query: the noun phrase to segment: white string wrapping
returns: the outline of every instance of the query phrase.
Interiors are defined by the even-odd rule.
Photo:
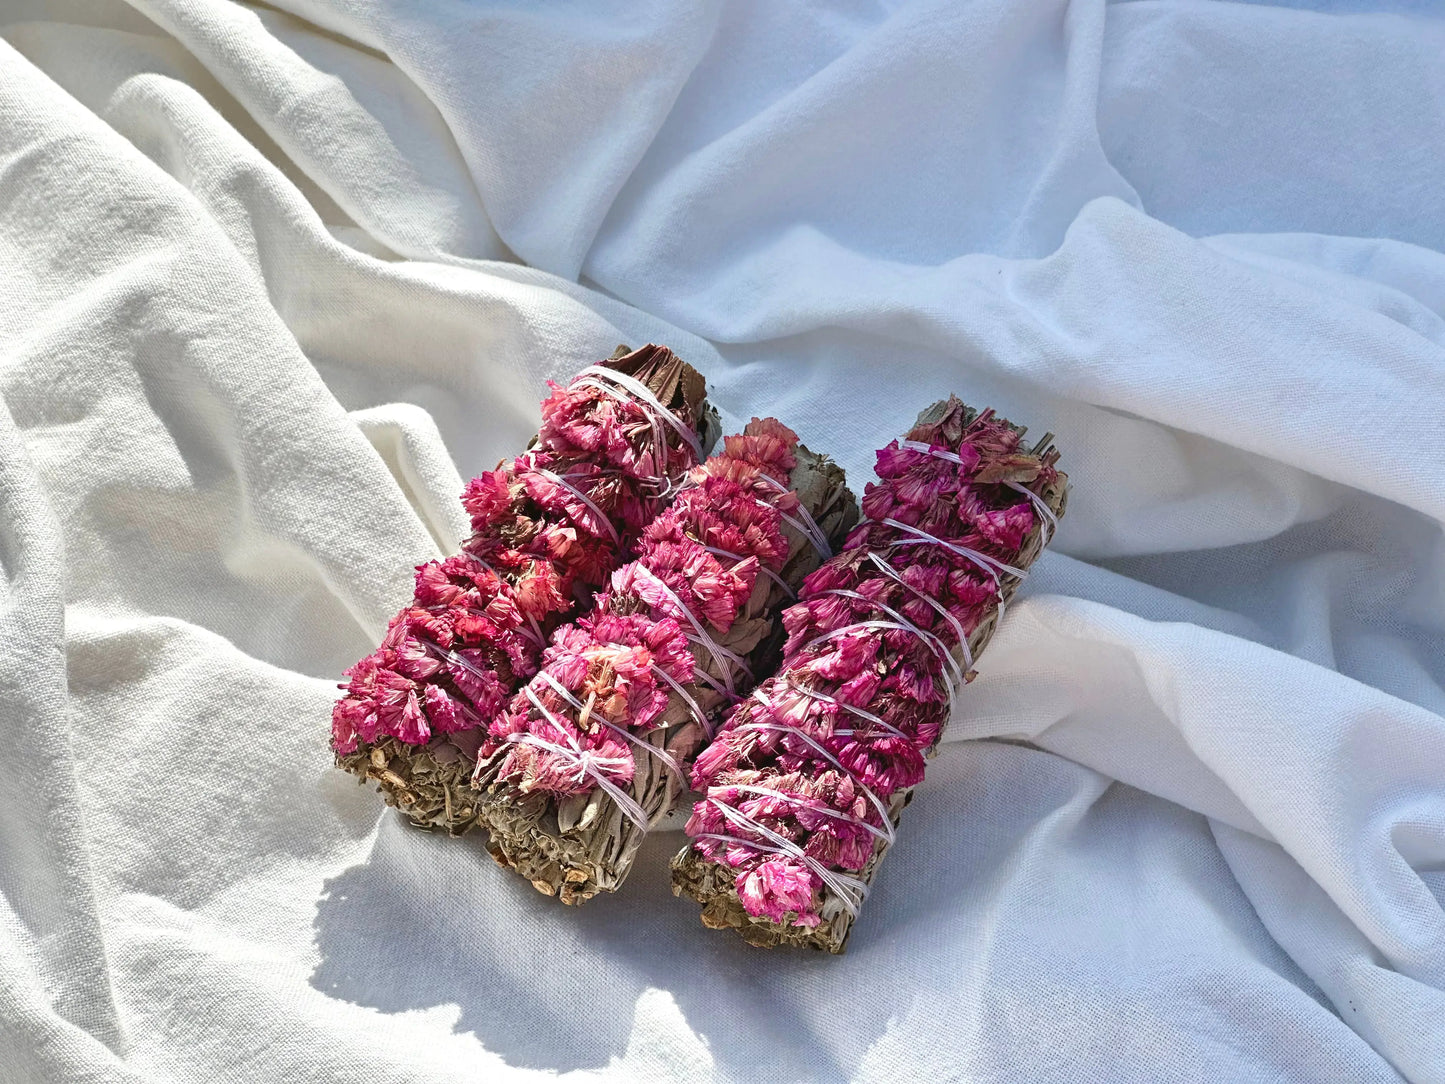
[[[850,631],[872,628],[883,630],[893,629],[918,634],[932,654],[939,654],[939,650],[922,637],[923,631],[909,622],[867,620],[854,622],[822,634],[804,644],[800,651],[804,651],[816,645],[836,638]],[[949,716],[951,719],[956,709],[956,693],[954,683],[944,680],[944,684],[949,700]],[[957,663],[947,651],[945,645],[941,657],[949,661],[956,671]]]
[[[443,648],[427,640],[418,640],[430,653],[445,662],[458,667],[482,681],[493,680],[495,676],[480,669],[453,650]]]
[[[801,520],[778,509],[780,516],[797,530],[811,543],[825,561],[834,555],[826,535],[801,500],[798,504],[798,510]],[[767,474],[760,471],[759,476],[762,480],[770,484],[783,494],[793,492],[789,486]]]
[[[593,365],[583,369],[568,386],[584,385],[596,387],[615,398],[620,398],[615,390],[603,383],[609,381],[628,392],[644,405],[651,408],[651,415],[671,426],[689,446],[698,462],[704,459],[702,446],[695,432],[676,417],[645,385],[628,375],[605,366]],[[665,449],[665,441],[658,441],[658,447]]]
[[[610,519],[590,497],[568,482],[565,477],[531,463],[525,468],[571,493],[588,508],[607,530],[616,545],[621,546],[622,541],[619,533]]]
[[[682,768],[674,757],[664,749],[657,747],[599,715],[595,717],[598,722],[620,737],[654,756],[681,781],[683,777]],[[547,682],[553,689],[560,696],[581,715],[586,709],[584,704],[570,691],[563,686],[547,671],[539,671],[538,676]]]
[[[683,685],[670,675],[654,662],[650,664],[651,670],[667,684],[684,700],[709,741],[712,739],[714,729],[710,721],[692,696]]]
[[[840,873],[829,869],[790,840],[714,798],[708,797],[724,816],[738,826],[755,832],[771,842],[772,846],[736,837],[710,833],[701,834],[698,838],[711,838],[727,843],[738,843],[766,853],[785,854],[801,860],[823,880],[851,916],[856,917],[863,901],[869,893],[869,886],[859,878]]]
[[[959,645],[963,653],[966,669],[971,670],[973,666],[973,658],[967,635],[962,624],[952,612],[935,598],[907,581],[888,561],[875,551],[870,550],[867,555],[868,559],[886,575],[900,584],[938,612],[949,622],[958,638]]]
[[[884,603],[847,589],[831,589],[823,593],[853,599],[888,614],[894,620],[853,622],[817,636],[803,645],[800,652],[856,629],[896,629],[913,633],[952,673],[955,681],[942,678],[948,696],[950,718],[956,710],[956,688],[964,683],[965,675],[945,642],[938,635],[915,624]],[[896,837],[886,804],[878,795],[819,741],[801,727],[752,719],[732,729],[732,733],[763,730],[795,735],[851,779],[863,792],[878,813],[885,828],[881,830],[855,815],[829,810],[835,815],[852,821],[874,833],[891,845]],[[800,685],[785,673],[784,678],[790,686],[802,694],[832,703],[884,728],[900,738],[909,740],[901,731],[876,715]],[[958,625],[964,652],[968,651],[966,636]],[[765,694],[757,693],[757,698],[766,705],[771,705]],[[781,797],[792,797],[782,792],[763,790]],[[713,838],[727,839],[734,838],[711,834]],[[850,735],[856,731],[835,731]]]
[[[964,684],[964,673],[943,639],[936,634],[917,625],[884,603],[869,598],[858,592],[845,589],[837,588],[822,593],[850,598],[882,611],[920,639],[929,650],[949,667],[959,684]]]
[[[772,502],[758,495],[752,495],[752,500],[760,506],[776,510],[781,518],[795,529],[819,554],[825,561],[834,555],[825,533],[800,499],[798,506],[798,511],[801,518],[796,518],[783,511]],[[765,481],[783,494],[795,492],[784,483],[759,470],[758,475],[759,480]],[[698,487],[699,483],[689,480],[678,487],[678,492]]]
[[[537,626],[534,618],[529,617],[532,627],[518,627],[515,631],[531,640],[540,648],[546,648],[545,640],[541,633],[540,627]],[[446,612],[452,608],[445,604],[436,604],[431,606],[421,607],[428,612],[438,614]]]
[[[1040,496],[1018,482],[1009,481],[1004,484],[1028,498],[1036,510],[1044,519],[1048,527],[1043,543],[1046,547],[1059,527],[1059,521],[1056,514]]]
[[[589,777],[611,797],[625,816],[645,832],[649,826],[649,818],[640,805],[608,776],[607,770],[620,771],[633,765],[630,759],[602,757],[591,751],[582,750],[561,721],[557,719],[528,685],[523,689],[530,701],[569,742],[569,746],[558,745],[530,732],[509,734],[506,741],[533,745],[573,761],[577,766],[579,783]]]
[[[481,565],[500,580],[502,578],[493,565],[484,559],[470,552],[463,550],[464,555],[469,557]]]
[[[780,675],[786,683],[796,691],[806,696],[835,706],[877,726],[899,739],[911,741],[908,735],[892,724],[875,714],[817,690],[801,685],[790,673],[784,672]],[[853,735],[864,732],[856,730],[834,728],[833,733],[840,735]]]
[[[961,467],[967,466],[959,455],[944,449],[936,448],[924,442],[908,439],[900,439],[897,444],[902,448],[926,454],[952,463]]]
[[[828,807],[807,805],[810,800],[804,795],[790,793],[759,785],[730,783],[726,785],[726,789],[742,792],[775,797],[797,804],[803,804],[809,812],[820,814],[861,826],[876,837],[890,843],[892,839],[887,831],[868,822],[859,820],[855,815]]]
[[[731,702],[735,702],[741,699],[737,693],[726,687],[699,665],[694,665],[694,677],[697,681],[707,685],[721,696]],[[689,643],[695,642],[690,636]]]
[[[621,389],[594,376],[575,377],[568,389],[579,386],[596,388],[605,395],[628,406],[641,406],[649,428],[654,461],[663,467],[666,463],[666,449],[663,425],[654,411],[624,394]],[[658,474],[643,482],[664,491],[671,489],[672,480],[663,474]],[[592,366],[582,372],[599,371],[600,367]]]
[[[796,599],[796,592],[775,572],[770,569],[759,559],[758,564],[759,570],[783,590],[790,599]],[[705,551],[714,555],[728,558],[739,563],[747,559],[739,555],[718,547],[702,546]]]
[[[1048,529],[1044,545],[1048,544],[1059,525],[1057,515],[1040,496],[1018,482],[1008,481],[1003,484],[1025,496],[1047,524]],[[967,466],[958,454],[937,448],[923,442],[905,439],[898,442],[900,447],[932,456],[939,459],[951,462],[961,467]]]
[[[728,668],[719,658],[715,648],[720,648],[705,631],[702,624],[670,589],[664,583],[649,572],[649,576],[661,587],[682,611],[702,639],[703,644],[713,655],[723,673],[725,686],[720,686],[716,680],[699,668],[695,672],[697,677],[716,691],[734,701],[739,699]],[[759,560],[758,569],[780,586],[790,599],[796,599],[796,592],[776,573]],[[780,516],[792,523],[804,537],[817,544],[804,526],[785,514],[773,504],[760,497],[753,497],[758,504],[778,511]],[[703,546],[704,551],[740,562],[746,559],[719,547]],[[799,509],[819,535],[825,552],[831,556],[826,540],[805,507],[800,502]],[[752,670],[743,659],[730,651],[726,654],[733,659],[751,680],[754,676]],[[775,479],[759,472],[759,476],[774,485],[782,493],[793,492]],[[703,724],[710,740],[712,736],[711,724]],[[681,488],[695,488],[695,484],[690,482]],[[699,642],[696,638],[689,636],[690,641]]]
[[[841,763],[833,753],[811,735],[801,728],[786,724],[757,720],[750,720],[731,731],[737,733],[752,730],[777,732],[796,736],[853,781],[869,800],[884,824],[885,837],[891,845],[895,836],[887,805],[876,793],[853,772]]]
[[[546,639],[538,622],[534,615],[529,614],[525,616],[531,630],[519,629],[519,631],[530,637],[539,648],[546,648]],[[505,584],[506,582],[493,566],[484,559],[464,549],[463,554],[481,565]]]
[[[1001,571],[1014,576],[1021,580],[1028,576],[1026,571],[1007,564],[973,549],[949,542],[920,529],[891,518],[886,518],[882,521],[864,520],[863,524],[879,522],[907,532],[917,537],[909,539],[897,539],[890,543],[890,547],[925,544],[938,545],[972,562],[991,577],[998,603],[998,620],[1002,620],[1006,610]]]
[[[896,541],[891,545],[932,544],[941,546],[981,567],[993,577],[996,586],[1000,586],[1001,574],[1007,574],[1022,579],[1027,577],[1027,572],[1014,566],[976,550],[942,539],[921,529],[892,518],[886,518],[881,521],[865,521],[869,522],[879,522],[916,536],[917,541],[906,539]]]
[[[806,800],[801,797],[747,784],[729,784],[710,789],[708,798],[729,820],[751,829],[780,846],[781,850],[766,847],[754,841],[718,833],[702,833],[697,837],[744,845],[768,853],[784,853],[800,859],[819,875],[854,918],[868,890],[866,883],[859,879],[829,869],[789,840],[727,805],[711,793],[716,789],[734,789],[769,794],[788,799]],[[777,732],[798,737],[855,783],[879,814],[883,827],[874,826],[856,815],[823,807],[812,810],[848,820],[864,828],[890,846],[896,841],[896,830],[889,815],[887,806],[878,795],[819,741],[799,727],[764,721],[750,720],[731,731],[738,734],[749,730]],[[856,888],[859,893],[855,901],[850,890]],[[766,704],[771,703],[760,693],[758,698]]]
[[[634,572],[655,584],[678,609],[681,616],[685,616],[697,634],[687,638],[703,645],[719,665],[728,694],[735,696],[736,692],[727,660],[732,661],[750,680],[753,676],[752,670],[742,657],[719,644],[708,634],[704,626],[668,585],[644,566],[635,564]]]

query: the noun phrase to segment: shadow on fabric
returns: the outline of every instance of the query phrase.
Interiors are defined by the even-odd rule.
[[[732,1081],[890,1079],[906,1064],[919,1079],[1119,1080],[1119,1066],[1148,1066],[1151,1080],[1163,1049],[1180,1079],[1295,1079],[1300,1047],[1279,1043],[1256,1022],[1272,1012],[1307,1039],[1307,1048],[1331,1052],[1348,1038],[1350,1059],[1321,1062],[1323,1077],[1382,1080],[1379,1059],[1348,1028],[1261,924],[1221,855],[1206,818],[1047,752],[1002,742],[960,742],[944,747],[912,805],[843,956],[752,948],[732,934],[703,928],[695,904],[670,896],[666,863],[684,838],[677,830],[653,833],[622,893],[568,909],[490,861],[479,839],[453,840],[415,830],[388,812],[368,859],[328,882],[314,921],[321,960],[310,982],[325,995],[392,1013],[457,1005],[456,1026],[513,1066],[559,1071],[652,1061],[664,1076],[691,1058],[687,1074]]]
[[[483,1046],[515,1066],[558,1071],[601,1067],[625,1053],[635,1032],[647,1037],[645,992],[658,988],[670,994],[693,1032],[705,1040],[720,1078],[749,1077],[765,1057],[780,1079],[845,1079],[888,1024],[890,1006],[860,995],[870,984],[861,930],[845,957],[758,949],[700,925],[696,905],[670,896],[666,863],[684,838],[677,832],[661,832],[648,839],[624,891],[571,909],[538,894],[526,881],[492,864],[478,836],[455,840],[416,829],[388,810],[369,859],[327,882],[314,922],[321,959],[310,984],[327,995],[392,1013],[456,1004],[461,1010],[454,1030],[474,1033]]]

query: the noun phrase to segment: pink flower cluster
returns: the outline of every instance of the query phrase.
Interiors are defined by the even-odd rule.
[[[535,449],[518,457],[511,463],[470,480],[461,499],[472,520],[473,533],[463,548],[491,566],[511,584],[525,617],[539,622],[574,608],[577,594],[599,587],[623,558],[623,549],[661,509],[664,493],[697,459],[671,428],[660,425],[652,411],[630,399],[608,395],[591,385],[562,387],[550,383],[552,395],[542,403],[542,424]]]
[[[879,840],[890,841],[889,798],[923,779],[925,759],[948,720],[953,692],[972,675],[956,661],[957,647],[998,606],[1000,577],[1036,523],[1034,506],[1018,487],[1053,477],[1052,464],[1020,452],[1017,433],[987,412],[970,421],[957,400],[945,417],[878,452],[878,483],[869,483],[861,505],[866,517],[850,534],[846,549],[813,573],[783,619],[789,636],[782,667],[734,710],[711,746],[695,762],[691,781],[703,796],[686,828],[702,856],[737,869],[736,890],[748,914],[808,927],[819,924],[818,892],[825,884],[854,909],[867,887],[852,873],[863,870]]]
[[[534,632],[527,628],[512,591],[496,574],[474,558],[464,554],[417,567],[414,602],[392,619],[379,648],[347,670],[346,695],[333,707],[333,745],[343,755],[386,734],[411,744],[424,744],[434,732],[451,733],[484,725],[510,694],[516,681],[535,671],[537,649]]]
[[[543,423],[534,449],[468,483],[462,498],[474,527],[461,555],[418,566],[414,602],[393,618],[379,648],[346,671],[345,694],[333,708],[332,748],[342,756],[385,735],[409,744],[425,744],[432,735],[486,727],[521,682],[535,673],[546,629],[573,610],[578,598],[600,585],[665,501],[665,493],[698,459],[676,426],[661,423],[655,410],[599,380],[578,380],[565,387],[550,383],[551,395],[542,404]]]
[[[706,658],[713,636],[727,633],[750,596],[762,568],[777,573],[790,551],[781,529],[784,514],[797,512],[798,497],[777,479],[786,479],[795,465],[796,434],[773,419],[753,420],[742,435],[725,437],[724,450],[693,470],[673,505],[644,530],[637,560],[617,570],[593,613],[557,630],[538,673],[492,726],[478,756],[479,778],[489,758],[507,751],[495,777],[512,781],[524,792],[538,791],[560,797],[585,792],[598,785],[626,786],[636,769],[628,737],[648,733],[673,703],[697,707],[688,689],[701,681],[730,686],[742,681],[741,659],[718,658],[721,680],[697,664],[692,645]]]

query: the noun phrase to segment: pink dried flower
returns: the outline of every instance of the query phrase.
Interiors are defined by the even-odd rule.
[[[703,637],[691,621],[725,634],[753,592],[762,566],[777,571],[790,552],[781,528],[783,509],[797,509],[797,495],[778,486],[796,464],[797,435],[774,420],[754,420],[743,434],[725,438],[723,451],[689,472],[688,487],[642,534],[637,560],[616,570],[594,613],[556,631],[542,662],[542,672],[514,697],[508,710],[492,727],[478,757],[477,786],[508,779],[525,792],[539,790],[560,797],[588,790],[602,777],[621,786],[631,781],[634,765],[631,752],[611,767],[594,758],[582,768],[580,755],[615,748],[619,734],[643,735],[656,727],[681,688],[693,686],[698,663],[691,641]],[[505,750],[500,766],[490,762]]]
[[[738,881],[738,894],[750,914],[767,916],[777,921],[784,921],[792,912],[798,925],[813,926],[819,922],[819,917],[811,910],[814,891],[821,882],[815,875],[780,858],[771,858],[763,861],[747,872],[740,874]]]
[[[415,603],[393,618],[378,649],[346,671],[345,695],[333,708],[333,743],[338,753],[346,754],[384,734],[415,745],[426,742],[434,731],[446,733],[477,726],[501,705],[514,679],[527,677],[535,670],[537,650],[503,581],[472,558],[457,556],[417,568]]]
[[[469,481],[461,498],[474,527],[461,555],[418,566],[413,603],[393,619],[379,648],[346,672],[345,694],[333,710],[333,749],[343,756],[386,735],[413,746],[426,743],[434,733],[453,733],[485,726],[500,712],[518,684],[535,673],[545,631],[603,581],[663,503],[662,493],[697,462],[691,442],[679,432],[697,423],[702,404],[684,402],[675,426],[628,392],[591,378],[553,389],[543,406],[543,425],[534,449]],[[650,365],[659,371],[682,364],[664,348],[648,347],[629,356],[635,373]],[[619,369],[631,363],[626,358],[610,364]]]
[[[951,686],[966,676],[952,659],[961,638],[970,635],[998,604],[1000,567],[1011,564],[1037,522],[1032,501],[1004,483],[1051,482],[1053,460],[1021,455],[1017,432],[987,412],[969,421],[956,401],[940,421],[909,434],[929,451],[894,442],[878,452],[878,481],[867,486],[862,505],[867,518],[851,532],[846,550],[816,570],[782,620],[788,635],[782,667],[736,707],[714,742],[692,766],[692,783],[706,796],[696,806],[686,828],[701,856],[737,869],[735,889],[748,914],[811,927],[821,921],[817,895],[828,875],[861,871],[890,827],[883,812],[892,796],[922,780],[925,758],[947,723]]]

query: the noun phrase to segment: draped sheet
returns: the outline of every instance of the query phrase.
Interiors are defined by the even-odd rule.
[[[448,0],[5,0],[0,5],[0,592],[0,1078],[19,1081],[689,1080],[1444,1081],[1445,1050],[1445,24],[1435,3],[1000,0],[509,3]],[[727,425],[771,412],[843,463],[860,492],[878,447],[949,391],[1056,436],[1074,485],[1069,515],[983,659],[842,958],[759,951],[704,927],[668,890],[666,861],[684,839],[677,817],[655,832],[624,892],[573,912],[491,865],[479,843],[418,834],[329,764],[327,716],[341,670],[370,648],[408,593],[411,566],[459,546],[462,480],[516,451],[535,426],[544,380],[646,340],[666,343],[706,372]]]

